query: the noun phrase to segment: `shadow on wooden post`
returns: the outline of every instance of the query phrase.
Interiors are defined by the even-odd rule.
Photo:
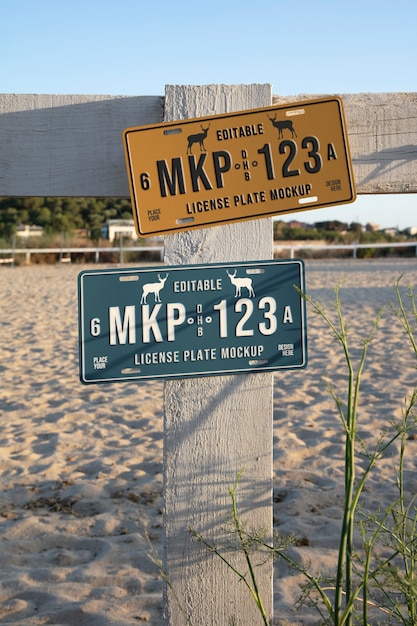
[[[247,589],[220,560],[191,538],[189,531],[190,527],[214,542],[222,536],[231,508],[229,488],[233,487],[238,472],[244,467],[245,471],[239,483],[238,504],[242,517],[249,527],[266,529],[272,536],[272,373],[248,374],[167,381],[165,387],[165,439],[164,462],[165,540],[165,567],[168,579],[192,624],[204,626],[238,624],[244,626],[262,624],[262,619]],[[165,263],[169,265],[273,259],[272,219],[262,219],[169,235],[165,241]],[[210,85],[201,87],[166,86],[165,121],[231,112],[271,105],[271,85],[226,86]],[[272,618],[272,562],[258,569],[257,576],[267,614]],[[165,592],[164,621],[165,626],[182,626],[186,622],[169,587]]]

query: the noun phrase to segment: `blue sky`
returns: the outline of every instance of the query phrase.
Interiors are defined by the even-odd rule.
[[[143,95],[163,95],[166,84],[229,84],[272,83],[273,93],[285,95],[378,92],[417,92],[416,0],[379,1],[373,0],[325,0],[286,2],[279,0],[213,0],[205,3],[186,0],[114,0],[72,0],[68,2],[53,0],[0,0],[0,23],[2,27],[0,42],[0,93],[27,93]],[[360,196],[355,203],[341,207],[303,212],[299,217],[308,222],[330,219],[379,223],[381,227],[417,225],[417,195]]]

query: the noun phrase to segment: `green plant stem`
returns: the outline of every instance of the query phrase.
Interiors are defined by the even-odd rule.
[[[409,315],[405,308],[399,285],[401,280],[401,276],[397,281],[395,288],[399,309],[397,311],[392,304],[391,307],[396,315],[408,336],[415,354],[417,357],[417,341],[414,335],[409,319]],[[408,287],[408,295],[411,301],[412,309],[412,315],[417,322],[417,302],[410,284]]]
[[[229,491],[232,501],[232,523],[235,531],[239,539],[240,548],[243,552],[248,567],[250,578],[250,582],[247,578],[247,574],[239,571],[220,551],[215,545],[213,545],[202,536],[198,534],[192,529],[189,530],[192,536],[206,546],[209,551],[217,555],[238,577],[247,587],[259,611],[265,626],[270,626],[269,622],[260,594],[252,561],[248,547],[247,547],[252,539],[245,532],[241,523],[239,516],[237,504],[237,489],[243,470],[241,470],[238,474],[233,487]],[[264,545],[262,541],[257,541],[257,545]]]
[[[397,481],[399,492],[400,521],[401,545],[406,546],[408,542],[409,531],[408,527],[409,511],[412,503],[406,508],[405,503],[404,480],[404,463],[408,426],[412,411],[417,401],[417,388],[415,388],[404,416],[400,450],[400,455]],[[409,556],[405,550],[402,553],[406,584],[408,585],[406,596],[410,620],[412,624],[416,624],[416,599],[414,590],[415,582],[415,570],[416,562],[415,549],[412,542]],[[392,307],[411,343],[415,355],[417,356],[417,344],[410,321],[410,317],[406,310],[400,290],[401,276],[397,282],[395,288],[399,310]],[[417,303],[414,295],[412,286],[408,285],[408,295],[410,299],[412,309],[411,314],[414,321],[417,321]],[[415,537],[416,526],[417,520],[415,515],[411,529],[411,537]]]
[[[309,297],[305,296],[308,302],[313,305],[314,311],[322,316],[342,346],[348,370],[348,382],[346,416],[343,415],[342,402],[334,395],[345,431],[345,476],[344,507],[340,540],[336,578],[333,620],[335,626],[352,626],[353,603],[358,593],[358,587],[353,593],[353,545],[355,514],[359,498],[364,482],[364,476],[355,492],[356,463],[355,450],[358,405],[360,394],[360,385],[367,354],[368,345],[372,340],[377,326],[382,316],[382,309],[373,324],[371,332],[363,342],[363,347],[357,371],[355,376],[352,359],[350,355],[347,337],[347,328],[343,317],[339,294],[341,283],[335,288],[336,301],[335,305],[338,319],[338,326],[332,322],[324,310]],[[345,611],[341,610],[345,601]]]
[[[348,373],[347,397],[345,405],[332,387],[328,388],[336,404],[343,426],[345,437],[344,482],[344,503],[335,584],[326,588],[322,585],[323,579],[320,574],[314,576],[308,572],[309,566],[295,561],[286,553],[282,541],[279,548],[264,543],[259,534],[254,537],[247,534],[239,518],[237,502],[237,488],[242,471],[238,474],[234,485],[229,491],[232,501],[232,525],[239,544],[236,550],[244,554],[248,571],[241,573],[218,549],[202,537],[193,535],[221,559],[247,586],[262,616],[264,625],[268,626],[268,620],[263,607],[251,557],[254,546],[264,548],[275,556],[283,559],[294,569],[305,576],[307,583],[304,587],[300,604],[307,598],[311,600],[326,624],[331,620],[334,626],[352,626],[356,607],[362,605],[362,626],[369,626],[369,606],[407,626],[417,626],[417,593],[416,582],[417,550],[417,508],[415,504],[416,497],[407,502],[404,482],[406,445],[411,426],[416,427],[417,419],[413,412],[417,402],[417,386],[408,400],[402,420],[396,427],[393,435],[387,440],[385,435],[381,437],[374,451],[370,453],[364,448],[368,463],[358,478],[356,472],[357,421],[361,382],[369,346],[382,315],[380,311],[367,338],[363,341],[356,374],[347,339],[347,325],[343,317],[339,296],[340,283],[336,289],[336,299],[337,323],[333,322],[320,305],[298,290],[324,320],[342,346]],[[382,514],[365,515],[366,523],[361,525],[363,556],[354,554],[354,531],[360,498],[370,473],[377,462],[399,437],[400,441],[399,467],[396,474],[399,499]],[[417,342],[414,337],[413,328],[403,303],[397,282],[396,289],[400,307],[395,312],[417,356]],[[374,550],[380,542],[390,552],[385,558],[373,560]],[[412,304],[412,313],[417,323],[417,304],[410,286],[409,294]],[[376,586],[382,596],[376,601],[372,596],[372,589]],[[327,594],[328,589],[335,593],[333,601]],[[392,515],[393,523],[389,519]]]
[[[409,524],[410,517],[409,513],[414,501],[413,498],[408,507],[405,504],[404,473],[404,465],[406,444],[408,433],[408,422],[413,408],[417,399],[417,389],[415,389],[411,397],[408,408],[405,413],[401,435],[400,455],[397,481],[399,490],[400,540],[402,548],[401,552],[403,560],[405,579],[407,586],[406,597],[410,620],[412,624],[416,624],[416,599],[413,590],[415,583],[415,576],[416,558],[414,542],[408,542],[408,536],[415,537],[417,519],[415,515],[410,529]],[[410,546],[408,550],[407,546]]]
[[[262,616],[265,626],[269,625],[268,619],[266,615],[260,595],[254,570],[251,558],[247,547],[247,543],[240,521],[237,508],[237,502],[236,493],[238,482],[242,472],[240,472],[235,482],[234,486],[230,491],[232,501],[233,515],[233,522],[239,537],[240,544],[243,550],[248,567],[252,583],[252,587],[249,587],[256,604]]]

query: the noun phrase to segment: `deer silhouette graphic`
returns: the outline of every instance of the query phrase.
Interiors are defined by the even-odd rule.
[[[159,282],[147,283],[143,285],[142,289],[143,291],[140,303],[143,304],[147,304],[147,296],[153,292],[155,301],[156,302],[161,302],[160,297],[160,291],[164,286],[166,281],[169,274],[167,272],[163,279],[159,273],[158,276]]]
[[[206,151],[204,144],[204,140],[207,138],[207,134],[210,127],[210,123],[206,129],[201,124],[202,133],[193,134],[188,136],[187,139],[188,142],[187,153],[192,153],[192,145],[197,142],[200,146],[200,151]]]
[[[278,139],[282,138],[283,136],[283,130],[289,130],[291,133],[291,137],[297,137],[297,135],[293,127],[293,124],[291,120],[286,120],[276,121],[276,113],[274,118],[268,116],[274,127],[277,128],[278,132]]]
[[[255,297],[255,293],[252,284],[252,279],[247,277],[241,278],[236,278],[237,270],[234,270],[234,274],[230,273],[227,269],[226,272],[230,279],[232,284],[235,286],[235,298],[240,297],[242,288],[246,288],[248,292],[249,297]]]

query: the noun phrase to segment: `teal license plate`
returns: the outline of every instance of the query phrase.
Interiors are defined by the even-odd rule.
[[[304,368],[307,363],[307,341],[305,303],[298,290],[304,291],[304,266],[301,260],[261,261],[182,266],[171,266],[83,271],[78,277],[79,315],[80,378],[83,383],[93,383],[147,379],[164,379]]]

